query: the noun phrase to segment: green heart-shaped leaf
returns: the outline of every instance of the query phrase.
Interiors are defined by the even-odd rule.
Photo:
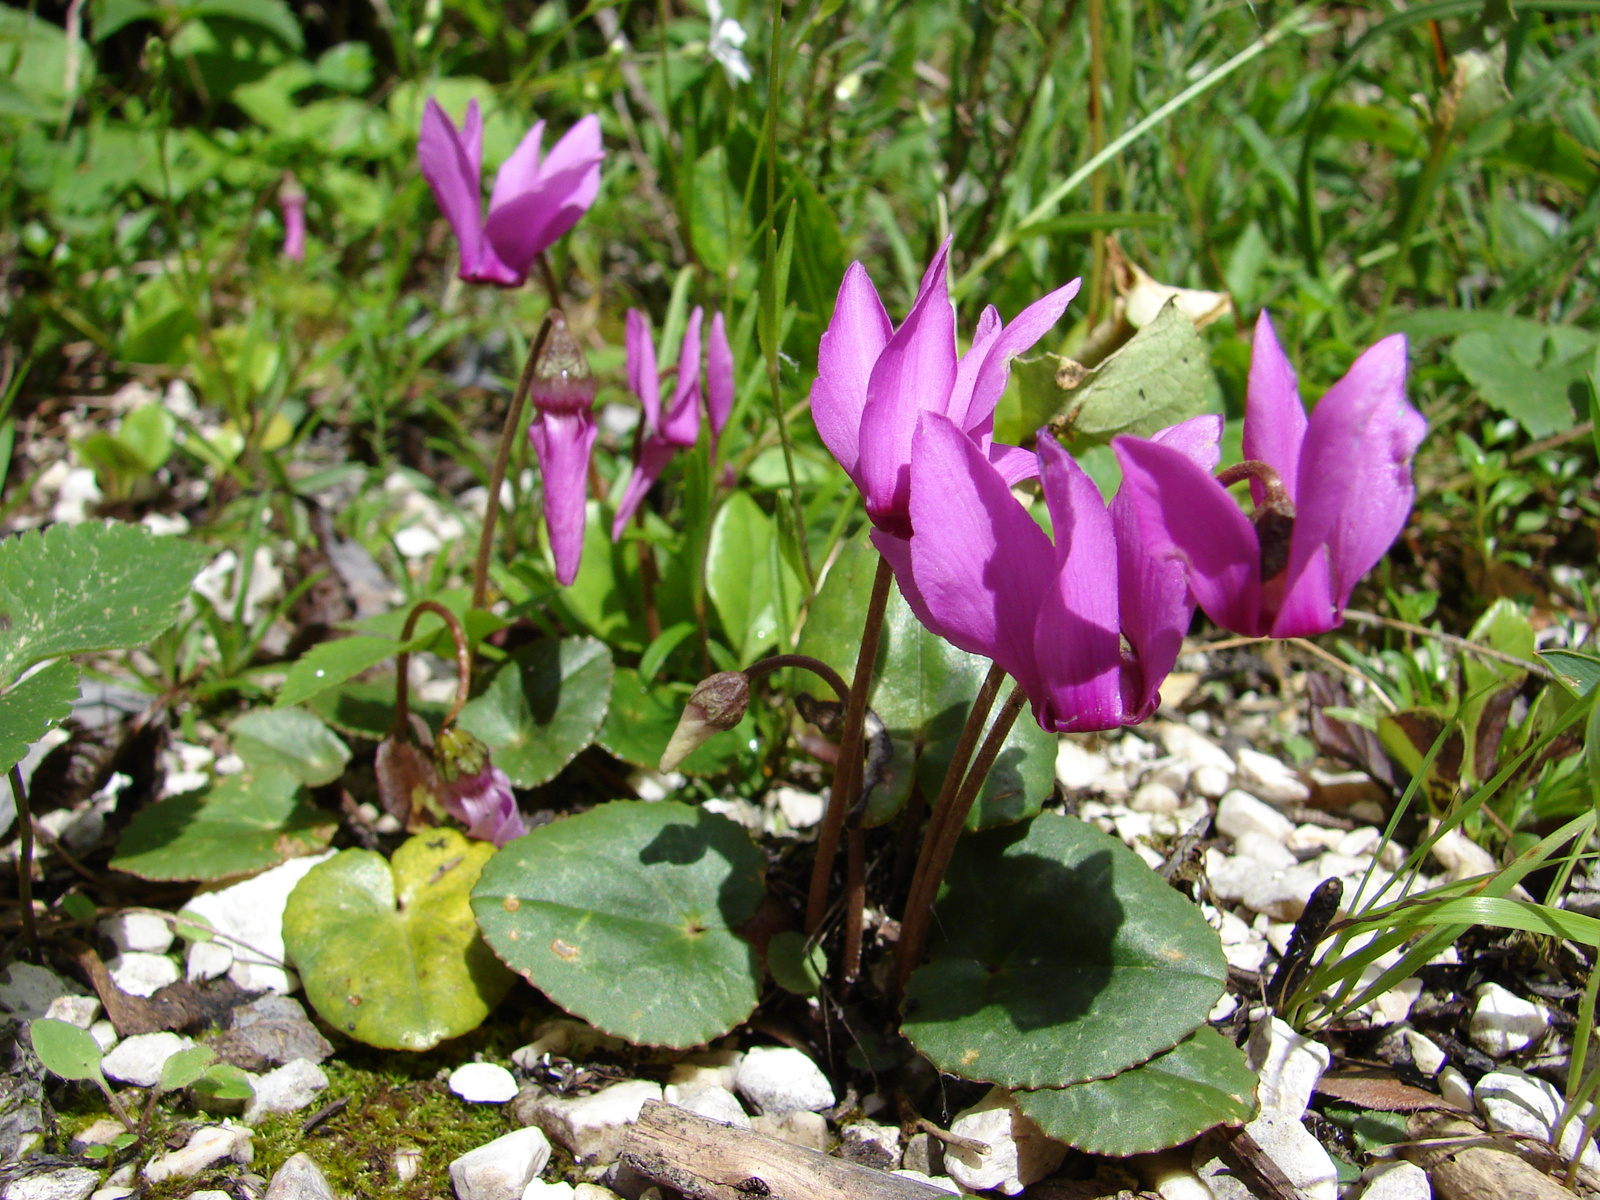
[[[370,850],[347,850],[312,869],[290,894],[282,925],[287,954],[302,976],[307,996],[323,1018],[354,1039],[382,1048],[422,1050],[476,1028],[506,993],[513,980],[479,937],[468,898],[484,863],[494,854],[494,847],[442,828],[409,839],[396,851],[392,864]]]
[[[466,705],[459,716],[460,726],[480,739],[493,753],[493,760],[518,787],[532,787],[551,779],[593,740],[606,715],[612,686],[613,666],[609,649],[596,639],[586,638],[544,639],[522,649],[497,670],[482,693]]]
[[[486,866],[471,899],[483,933],[495,953],[558,1004],[602,1030],[637,1044],[683,1047],[705,1042],[740,1024],[755,1007],[761,975],[752,947],[733,932],[754,915],[763,897],[763,857],[742,828],[728,820],[673,801],[652,803],[616,801],[536,829],[504,847]]]
[[[287,770],[308,787],[330,783],[341,776],[350,757],[349,747],[314,714],[298,708],[253,709],[228,725],[234,749],[247,762],[260,766],[276,766]]]
[[[1180,1144],[1219,1124],[1242,1125],[1256,1113],[1256,1076],[1237,1047],[1211,1027],[1201,1027],[1170,1051],[1108,1079],[1091,1081],[1064,1088],[1016,1092],[1013,1097],[1023,1113],[1035,1121],[1047,1135],[1089,1153],[1118,1157],[1152,1152]]]
[[[1227,971],[1219,940],[1195,906],[1174,890],[1119,841],[1074,818],[1046,812],[1027,824],[966,836],[957,848],[937,910],[930,959],[915,972],[908,985],[904,1033],[938,1068],[971,1079],[1027,1088],[1058,1087],[1114,1075],[1170,1049],[1200,1025],[1222,993]]]
[[[279,767],[260,767],[222,778],[209,789],[162,800],[137,814],[123,835],[110,866],[150,880],[209,880],[259,872],[293,857],[314,853],[327,845],[337,822],[310,803],[296,777]]]

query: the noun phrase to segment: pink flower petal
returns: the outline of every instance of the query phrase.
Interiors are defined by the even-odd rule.
[[[625,330],[626,368],[629,389],[641,400],[646,428],[652,433],[660,431],[660,386],[657,365],[648,316],[640,310],[630,308],[627,313]]]
[[[646,436],[640,447],[639,458],[618,505],[611,532],[613,542],[619,541],[629,521],[678,449],[676,445],[657,436]]]
[[[1337,627],[1342,619],[1342,602],[1336,610],[1329,569],[1328,547],[1318,544],[1311,549],[1307,558],[1294,570],[1262,586],[1268,601],[1263,605],[1270,611],[1275,608],[1269,633],[1273,638],[1310,637]]]
[[[1039,440],[1040,473],[1055,535],[1056,579],[1041,603],[1033,631],[1034,659],[1043,691],[1030,695],[1039,724],[1051,733],[1118,728],[1125,720],[1122,692],[1122,661],[1116,580],[1117,549],[1109,515],[1096,484],[1045,430]]]
[[[1243,441],[1244,459],[1264,461],[1277,472],[1291,498],[1297,495],[1301,451],[1307,428],[1307,417],[1297,389],[1295,374],[1277,339],[1267,311],[1263,309],[1256,324],[1248,379]],[[1252,479],[1251,490],[1256,504],[1261,504],[1264,494],[1261,484]]]
[[[1173,558],[1187,565],[1190,591],[1217,625],[1247,636],[1265,636],[1260,579],[1260,551],[1254,528],[1231,496],[1206,470],[1178,448],[1122,435],[1111,443],[1125,476],[1122,489],[1133,509],[1137,535],[1154,561]]]
[[[1299,462],[1300,483],[1289,567],[1289,586],[1292,590],[1318,546],[1326,546],[1329,588],[1334,608],[1342,612],[1357,581],[1379,561],[1406,524],[1414,496],[1410,461],[1427,429],[1425,419],[1405,401],[1406,345],[1403,335],[1392,335],[1365,351],[1316,406],[1310,418]]]
[[[1005,482],[963,430],[939,413],[921,416],[912,463],[911,511],[915,532],[910,541],[910,587],[902,589],[917,616],[932,631],[960,648],[992,658],[1020,682],[1031,697],[1039,696],[1039,677],[1033,661],[1035,626],[1042,601],[1054,586],[1054,552],[1046,535],[1011,494]]]
[[[527,429],[543,475],[545,517],[559,582],[563,586],[569,586],[576,577],[581,560],[586,512],[587,471],[597,428],[591,410],[573,413],[541,412]]]
[[[711,427],[713,446],[730,417],[735,399],[734,359],[726,332],[724,317],[720,310],[712,315],[706,349],[706,387],[707,409]]]
[[[960,424],[970,432],[982,423],[992,422],[993,414],[1009,379],[1011,360],[1032,348],[1056,323],[1079,290],[1082,280],[1075,279],[1025,308],[1001,333],[989,348],[978,374],[970,404]]]
[[[974,388],[985,358],[1002,331],[1002,323],[997,309],[989,304],[981,313],[969,350],[959,359],[955,383],[943,412],[971,435],[973,431],[969,427],[967,417]]]
[[[599,189],[599,165],[603,157],[598,119],[591,114],[581,119],[541,161],[539,149],[544,123],[538,122],[502,167],[491,195],[485,233],[501,259],[526,274],[536,256],[569,230],[592,204]]]
[[[950,245],[948,239],[925,274],[923,287],[906,319],[877,359],[870,376],[859,437],[859,475],[868,516],[878,526],[903,537],[908,531],[911,450],[921,411],[944,411],[956,374],[954,309],[949,301],[945,265]]]
[[[1039,460],[1036,454],[1021,448],[999,443],[990,443],[985,451],[987,459],[996,469],[1010,488],[1025,480],[1037,477],[1039,473]]]
[[[520,278],[500,261],[484,238],[480,189],[481,121],[475,100],[469,104],[466,122],[468,136],[465,142],[441,107],[431,98],[426,102],[418,144],[419,166],[456,237],[460,252],[459,276],[466,281],[508,284],[520,282]]]
[[[697,305],[689,314],[678,359],[673,401],[661,425],[662,437],[679,446],[692,447],[698,439],[700,420],[700,376],[702,308]]]
[[[872,368],[893,334],[892,324],[866,271],[859,262],[854,262],[846,271],[838,293],[834,313],[819,343],[818,372],[810,393],[811,414],[822,441],[842,467],[858,483],[858,437]]]

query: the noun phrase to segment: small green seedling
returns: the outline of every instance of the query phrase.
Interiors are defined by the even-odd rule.
[[[92,1081],[100,1088],[113,1112],[131,1134],[135,1125],[110,1088],[101,1070],[102,1051],[99,1045],[89,1033],[65,1021],[43,1018],[31,1023],[31,1036],[34,1050],[46,1069],[66,1080]]]

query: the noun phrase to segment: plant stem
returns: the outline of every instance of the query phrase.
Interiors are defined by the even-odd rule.
[[[850,690],[840,675],[825,663],[811,656],[799,654],[784,654],[769,657],[756,662],[742,672],[748,682],[752,683],[762,675],[784,668],[791,667],[807,670],[816,675],[831,687],[842,706],[848,708],[850,701]]]
[[[1012,688],[939,830],[938,839],[925,838],[919,872],[923,876],[921,894],[914,890],[904,913],[897,955],[896,994],[902,993],[911,973],[920,963],[939,885],[943,880],[968,814],[1026,699],[1021,685]]]
[[[1091,157],[1098,156],[1104,147],[1105,137],[1104,93],[1105,67],[1103,0],[1087,0],[1087,19],[1090,48],[1088,114]],[[1106,272],[1106,230],[1097,227],[1091,234],[1092,262],[1088,302],[1088,322],[1090,329],[1098,324],[1103,314],[1108,282]],[[1104,171],[1096,171],[1091,179],[1091,212],[1098,215],[1105,213],[1106,197],[1106,180]]]
[[[924,845],[937,841],[957,790],[965,775],[1005,675],[1005,670],[997,664],[991,664],[969,711],[941,785],[941,789],[930,811],[929,822],[924,838]],[[922,879],[923,862],[919,855],[918,867],[913,876],[911,894],[916,894]]]
[[[33,826],[28,800],[19,765],[13,764],[9,770],[9,779],[15,802],[19,840],[17,869],[18,873],[18,893],[21,904],[22,927],[30,956],[35,963],[42,962],[36,922],[33,910],[32,884],[33,844]]]
[[[417,621],[424,612],[430,612],[442,618],[455,643],[458,672],[456,697],[440,728],[448,727],[456,718],[467,701],[470,691],[472,664],[471,648],[462,625],[449,609],[431,599],[416,604],[408,615],[401,636],[402,644],[410,643]],[[402,650],[396,657],[397,670],[395,716],[391,736],[400,737],[405,734],[409,722],[408,683],[409,650]]]
[[[552,314],[558,310],[553,308],[546,315],[536,336],[515,389],[502,431],[490,475],[484,520],[473,574],[472,609],[483,609],[487,597],[488,569],[493,543],[493,534],[499,511],[501,490],[506,474],[513,443],[518,431],[535,369],[552,327]]]
[[[887,561],[879,557],[854,674],[849,691],[837,760],[829,800],[818,839],[816,855],[808,895],[805,929],[808,936],[814,934],[826,911],[828,888],[845,817],[859,789],[862,773],[862,739],[867,696],[893,576]]]
[[[841,956],[842,976],[845,986],[849,987],[859,976],[863,937],[866,896],[865,863],[865,833],[858,818],[851,820],[847,835],[844,943]]]

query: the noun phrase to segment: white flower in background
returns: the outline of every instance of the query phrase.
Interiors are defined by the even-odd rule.
[[[737,20],[725,17],[721,0],[707,0],[708,15],[711,26],[711,34],[708,46],[709,53],[722,65],[730,82],[735,85],[751,81],[752,69],[741,48],[747,39],[747,32]]]

